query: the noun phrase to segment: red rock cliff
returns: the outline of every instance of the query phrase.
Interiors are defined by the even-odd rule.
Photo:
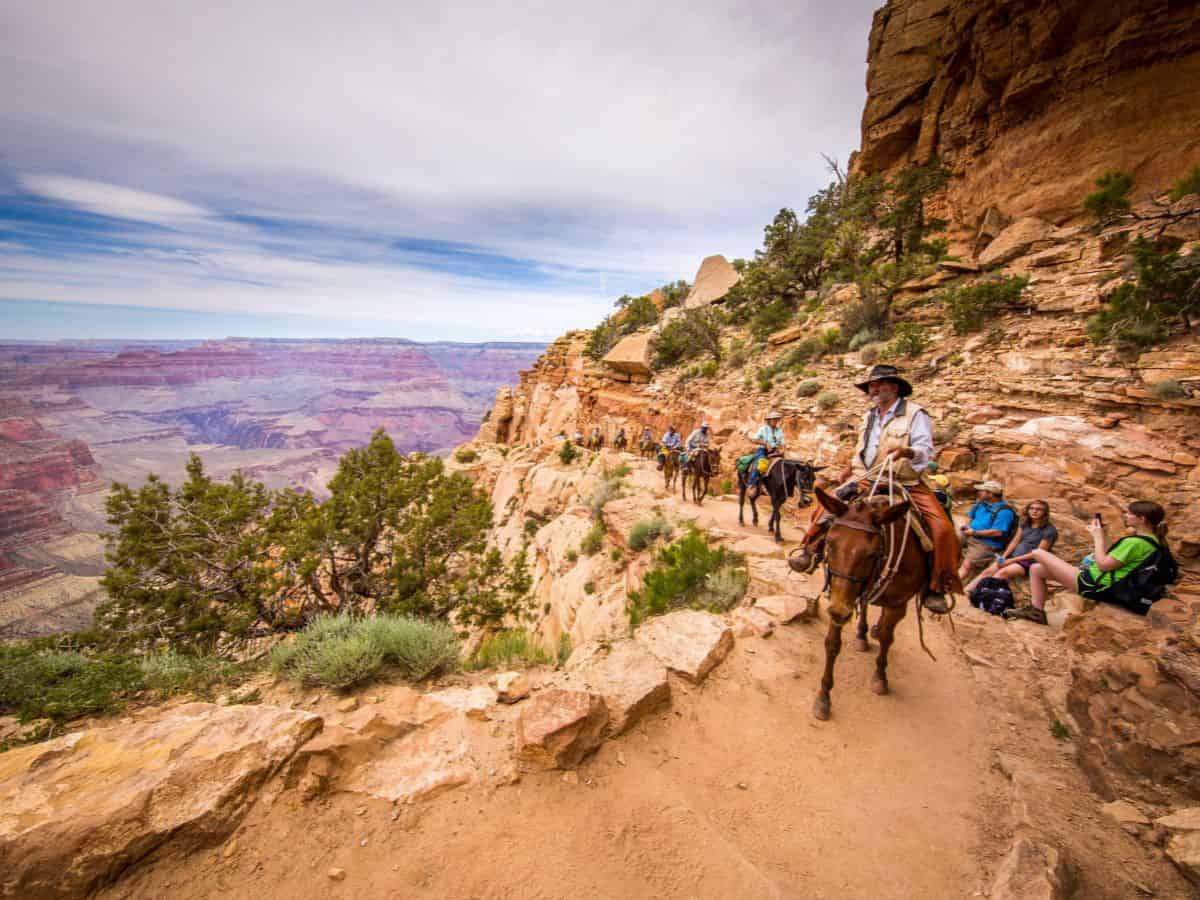
[[[876,13],[869,44],[868,97],[862,120],[862,147],[855,164],[858,171],[879,172],[939,156],[955,174],[949,193],[952,220],[971,229],[990,205],[1009,217],[1037,216],[1060,223],[1077,215],[1094,179],[1105,170],[1123,168],[1138,177],[1138,193],[1160,190],[1182,175],[1200,157],[1200,133],[1196,126],[1200,100],[1200,1],[1148,0],[892,0]]]

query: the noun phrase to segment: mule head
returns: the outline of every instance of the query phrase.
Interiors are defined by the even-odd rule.
[[[908,500],[890,505],[861,501],[849,505],[817,488],[818,501],[835,516],[826,540],[825,562],[829,592],[829,614],[835,624],[844,625],[853,616],[860,597],[872,584],[883,568],[886,547],[884,531],[887,525],[902,518],[910,510]]]
[[[794,463],[793,473],[794,485],[799,492],[798,505],[802,508],[808,507],[812,502],[811,494],[815,485],[815,474],[825,468],[824,466],[814,466],[805,462]],[[793,491],[789,484],[789,497]]]

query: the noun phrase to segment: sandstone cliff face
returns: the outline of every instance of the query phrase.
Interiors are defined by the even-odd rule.
[[[1161,190],[1200,160],[1200,141],[1195,124],[1200,102],[1200,3],[1147,0],[891,0],[875,14],[868,56],[868,99],[862,119],[862,147],[856,162],[857,171],[880,172],[939,156],[955,174],[949,190],[950,216],[963,231],[976,228],[985,210],[994,206],[1010,218],[1033,215],[1060,223],[1079,214],[1081,200],[1105,169],[1128,169],[1138,178],[1138,193]]]

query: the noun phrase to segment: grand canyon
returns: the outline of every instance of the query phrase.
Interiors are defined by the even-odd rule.
[[[228,339],[223,341],[0,343],[0,635],[27,636],[86,626],[102,593],[98,583],[104,568],[104,498],[112,481],[140,484],[151,472],[176,483],[191,453],[198,453],[209,471],[221,478],[238,469],[272,487],[295,486],[321,496],[342,452],[366,442],[375,429],[384,428],[402,451],[438,452],[472,438],[499,385],[512,381],[539,356],[543,345],[515,343],[417,343],[401,339],[335,340]]]

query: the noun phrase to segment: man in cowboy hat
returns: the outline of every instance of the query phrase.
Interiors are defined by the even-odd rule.
[[[958,574],[959,541],[952,521],[934,493],[923,481],[922,474],[934,455],[931,419],[926,411],[910,400],[913,388],[893,365],[875,365],[865,381],[855,385],[869,397],[872,405],[863,418],[863,427],[848,470],[843,472],[842,481],[855,480],[837,492],[843,501],[871,487],[866,473],[879,461],[892,457],[894,478],[907,489],[913,506],[919,513],[934,545],[930,584],[923,598],[923,605],[934,614],[948,611],[945,592],[961,593],[963,589]],[[824,537],[833,516],[817,514],[805,537],[803,550],[788,562],[796,571],[811,571],[820,558]]]
[[[778,426],[782,419],[781,415],[777,410],[772,410],[767,413],[764,424],[751,437],[751,441],[757,446],[750,465],[748,483],[749,488],[756,488],[760,475],[758,463],[772,453],[782,451],[784,444],[784,434]]]

